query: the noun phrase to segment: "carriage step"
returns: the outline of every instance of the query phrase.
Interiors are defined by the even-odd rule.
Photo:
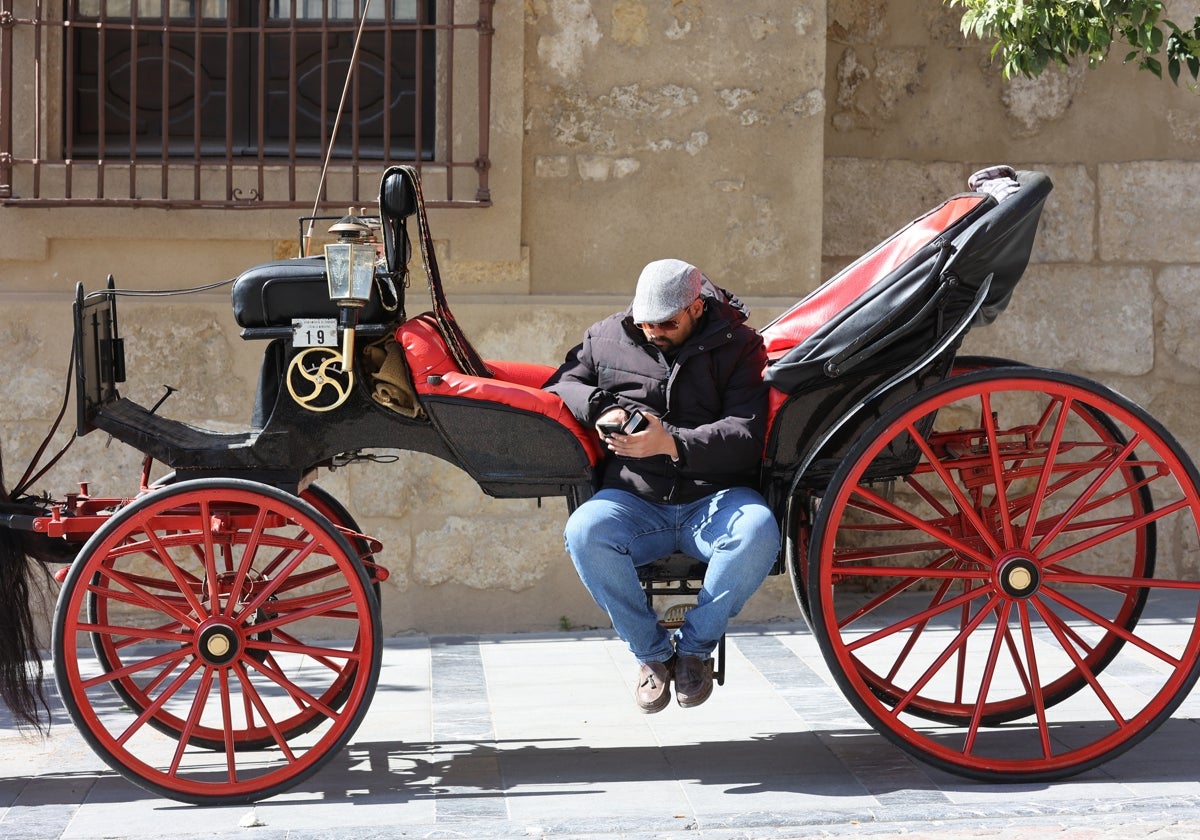
[[[666,609],[659,623],[669,629],[676,629],[682,626],[687,612],[696,607],[696,604],[683,603],[672,605]],[[725,656],[726,636],[723,634],[718,643],[713,660],[713,678],[716,684],[723,686],[725,674]]]

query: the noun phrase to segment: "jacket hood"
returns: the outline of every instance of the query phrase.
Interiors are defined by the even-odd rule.
[[[741,314],[741,321],[748,319],[750,311],[747,305],[729,291],[715,284],[708,278],[702,275],[701,295],[713,298],[728,305]]]

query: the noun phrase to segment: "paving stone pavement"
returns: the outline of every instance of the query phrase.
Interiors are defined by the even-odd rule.
[[[252,806],[202,807],[162,799],[131,784],[97,759],[60,707],[48,739],[19,734],[0,710],[0,838],[15,840],[186,837],[298,840],[321,838],[553,838],[557,840],[739,840],[811,837],[1001,838],[1155,840],[1200,837],[1200,699],[1191,699],[1134,749],[1093,770],[1055,783],[991,785],[963,779],[914,760],[865,724],[835,686],[812,637],[801,623],[736,628],[728,638],[727,680],[702,707],[641,716],[632,703],[633,666],[622,643],[606,632],[388,639],[378,691],[351,744],[298,787]]]

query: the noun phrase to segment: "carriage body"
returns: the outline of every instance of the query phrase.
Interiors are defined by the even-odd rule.
[[[1157,639],[1150,614],[1200,615],[1200,584],[1155,562],[1162,533],[1176,546],[1196,544],[1200,507],[1196,469],[1168,433],[1141,409],[1101,386],[1067,374],[957,355],[964,334],[998,317],[1025,269],[1050,181],[1041,173],[1003,173],[1004,190],[977,189],[949,199],[903,228],[764,328],[773,392],[761,487],[783,527],[778,573],[787,574],[835,678],[863,717],[907,752],[948,770],[981,779],[1049,780],[1086,769],[1134,745],[1172,713],[1198,677],[1200,632],[1180,644]],[[114,294],[76,295],[77,434],[101,430],[171,468],[170,480],[122,500],[73,497],[28,523],[39,536],[83,544],[65,574],[55,624],[56,676],[72,717],[101,757],[136,783],[168,797],[195,802],[250,802],[285,790],[313,773],[352,736],[376,686],[380,651],[378,543],[361,531],[348,511],[311,481],[316,470],[378,448],[424,451],[464,469],[489,495],[505,498],[563,497],[571,509],[593,493],[602,448],[542,385],[551,367],[478,358],[445,306],[415,170],[397,166],[384,175],[380,204],[388,273],[408,264],[406,219],[415,218],[434,306],[418,317],[370,306],[357,314],[359,339],[369,344],[334,406],[306,404],[294,389],[324,381],[324,371],[295,346],[292,319],[330,316],[319,260],[301,259],[254,267],[234,283],[234,309],[245,338],[265,342],[263,370],[252,428],[232,434],[210,432],[159,415],[119,396],[124,369]],[[647,594],[703,575],[693,562],[644,569]],[[93,647],[95,663],[79,659],[83,644]]]

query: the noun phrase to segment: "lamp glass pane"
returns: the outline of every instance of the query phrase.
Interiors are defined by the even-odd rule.
[[[326,271],[330,298],[334,300],[350,298],[351,284],[351,269],[350,265],[352,244],[344,243],[325,244]]]
[[[356,300],[366,302],[370,299],[377,255],[374,244],[353,244],[353,259],[351,271],[351,297]]]

